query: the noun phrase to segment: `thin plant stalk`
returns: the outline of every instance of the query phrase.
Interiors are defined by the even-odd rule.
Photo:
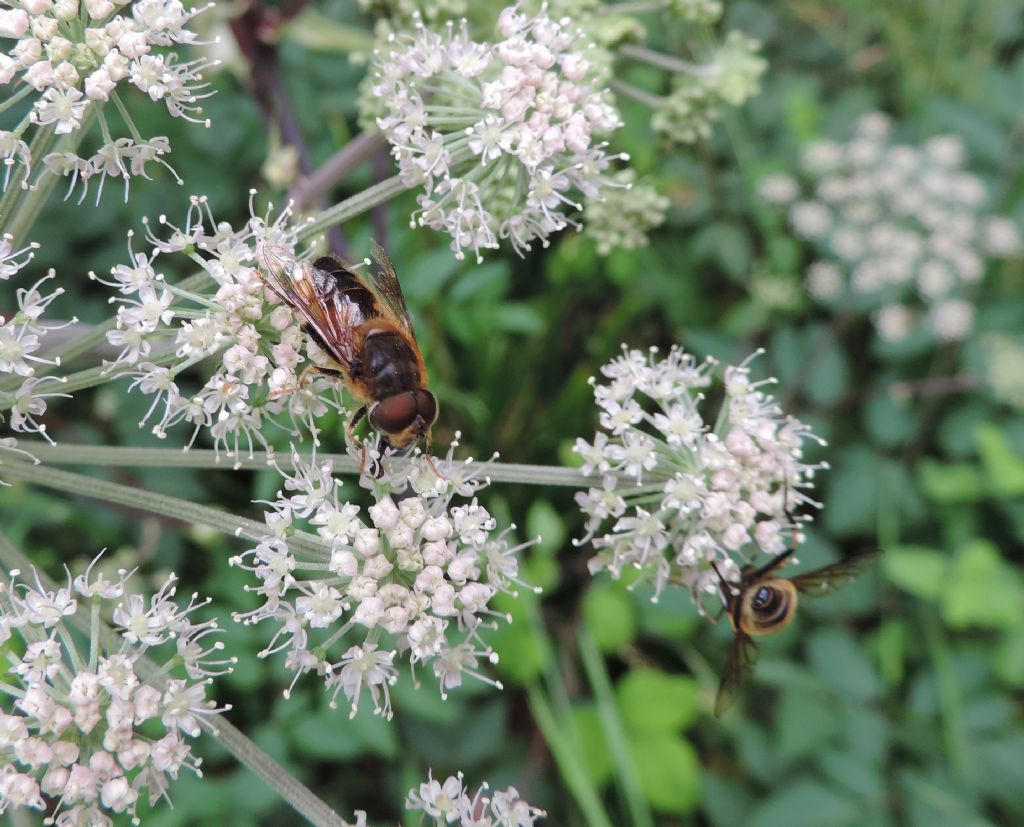
[[[291,470],[295,467],[289,454],[257,451],[235,455],[207,449],[192,449],[82,445],[67,443],[51,445],[41,441],[19,440],[18,446],[45,463],[119,467],[166,467],[208,469],[260,469],[275,465],[283,470]],[[560,487],[582,488],[602,485],[602,477],[582,475],[578,469],[569,467],[487,462],[485,476],[493,482],[518,483]],[[359,473],[359,463],[346,454],[316,452],[317,459],[331,461],[337,473]],[[312,456],[306,455],[302,460],[309,461]]]

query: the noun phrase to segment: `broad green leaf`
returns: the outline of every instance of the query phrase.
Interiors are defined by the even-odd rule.
[[[291,738],[294,748],[298,753],[314,758],[332,760],[353,758],[363,753],[366,749],[367,745],[350,720],[346,709],[340,706],[338,710],[323,710],[311,711],[296,721],[291,730]],[[364,697],[363,701],[369,704],[369,699]],[[372,712],[372,708],[364,711]]]
[[[526,532],[529,537],[541,537],[540,542],[533,548],[533,552],[553,553],[561,548],[565,540],[567,532],[564,519],[547,499],[537,499],[530,505],[526,519]]]
[[[950,625],[956,628],[976,626],[999,628],[1018,626],[1024,623],[1024,593],[1018,575],[1002,558],[997,547],[985,540],[978,539],[967,544],[958,552],[945,583],[941,603],[943,616]]]
[[[918,477],[923,493],[932,500],[941,504],[976,502],[984,498],[984,482],[977,466],[970,463],[943,463],[924,458],[918,465]]]
[[[644,734],[629,741],[645,795],[653,808],[658,811],[680,814],[692,812],[700,801],[700,766],[696,751],[688,741],[678,736],[665,734]]]
[[[497,669],[505,680],[518,684],[525,684],[537,678],[546,664],[545,649],[526,621],[499,624],[499,628],[489,634],[488,641],[493,647],[499,658]]]
[[[683,729],[695,720],[699,711],[697,702],[698,690],[696,681],[688,677],[668,674],[652,668],[639,667],[630,670],[616,685],[616,694],[622,719],[627,730],[638,737],[643,735],[673,732]]]
[[[744,278],[749,272],[751,256],[750,241],[746,231],[738,224],[722,222],[716,222],[707,225],[697,233],[693,240],[692,246],[695,254],[701,259],[716,262],[726,274],[736,280]]]
[[[853,799],[811,778],[803,778],[782,784],[752,812],[744,827],[836,827],[852,827],[861,825],[858,815],[858,808]]]
[[[833,338],[822,335],[822,330],[812,329],[805,333],[805,356],[808,372],[803,389],[805,396],[816,405],[825,406],[834,404],[847,392],[850,382],[848,362],[844,352]]]
[[[631,643],[635,635],[636,623],[632,606],[628,595],[622,586],[605,582],[596,582],[588,589],[584,596],[582,609],[584,618],[600,649],[605,652],[618,652]]]
[[[1024,626],[1015,626],[1005,632],[996,649],[993,663],[996,673],[1003,682],[1015,687],[1024,687]]]
[[[828,693],[799,691],[795,690],[782,693],[777,706],[774,749],[776,755],[775,762],[781,760],[787,763],[817,752],[834,740],[840,730],[840,722],[835,713],[835,701]]]
[[[1001,498],[1014,498],[1024,496],[1024,460],[1015,454],[1009,441],[1001,430],[993,423],[982,423],[978,428],[976,436],[978,448],[989,489],[994,496]]]
[[[949,563],[946,555],[937,550],[918,546],[895,546],[887,549],[881,560],[882,568],[887,578],[893,583],[908,592],[918,597],[930,600],[936,600],[941,592]]]
[[[869,700],[878,696],[881,688],[877,670],[864,654],[864,650],[847,631],[837,628],[827,628],[815,633],[809,642],[809,658],[819,676],[841,694],[860,700]]]
[[[864,405],[863,413],[866,427],[875,442],[885,447],[898,447],[904,444],[912,432],[915,425],[914,420],[906,405],[897,403],[889,392],[880,392],[872,395]]]

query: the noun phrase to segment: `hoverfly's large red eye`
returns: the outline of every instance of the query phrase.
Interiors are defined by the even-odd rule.
[[[414,390],[418,413],[427,427],[432,425],[436,419],[438,414],[438,407],[436,398],[432,392],[424,389]]]
[[[371,425],[382,434],[398,434],[404,431],[413,424],[419,414],[415,393],[403,393],[385,398],[372,407],[368,416]]]

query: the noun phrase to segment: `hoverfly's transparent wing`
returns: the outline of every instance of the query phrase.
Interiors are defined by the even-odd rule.
[[[737,630],[727,661],[725,665],[715,700],[714,713],[718,718],[730,707],[737,697],[742,682],[753,670],[757,660],[758,652],[757,647],[753,639],[741,631]]]
[[[384,250],[377,242],[373,241],[371,247],[371,262],[366,279],[368,288],[374,293],[393,322],[404,328],[410,336],[414,336],[413,326],[399,281],[392,262]]]
[[[284,302],[300,316],[308,332],[320,348],[346,371],[350,370],[355,358],[355,344],[353,338],[353,328],[362,321],[357,307],[345,299],[338,290],[334,279],[307,261],[296,259],[280,248],[265,246],[260,249],[258,256],[261,264],[260,275],[265,284]]]
[[[802,593],[812,596],[834,593],[854,579],[864,568],[881,554],[881,549],[874,549],[856,554],[836,563],[790,578],[794,586]]]

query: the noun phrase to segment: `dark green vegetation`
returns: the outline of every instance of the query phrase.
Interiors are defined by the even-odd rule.
[[[811,254],[755,196],[755,183],[768,172],[793,169],[800,145],[823,136],[845,141],[857,116],[877,109],[892,115],[895,133],[911,144],[945,132],[964,138],[969,169],[989,183],[994,212],[1024,220],[1024,11],[1013,1],[729,3],[725,24],[761,39],[770,65],[759,96],[720,123],[708,145],[665,151],[651,137],[646,110],[625,101],[618,143],[673,201],[668,220],[646,249],[599,257],[591,240],[569,234],[525,259],[495,255],[482,264],[456,262],[440,235],[407,229],[412,195],[392,203],[378,216],[344,227],[353,255],[364,255],[372,235],[386,245],[398,267],[442,410],[434,442],[443,446],[460,429],[464,455],[543,464],[573,463],[572,441],[593,436],[595,411],[586,379],[625,342],[635,347],[680,345],[735,362],[764,345],[755,372],[778,377],[782,403],[828,440],[818,491],[823,506],[799,560],[809,569],[865,547],[883,547],[882,563],[836,597],[806,603],[793,627],[763,643],[760,666],[734,709],[719,722],[710,713],[730,630],[698,619],[686,595],[667,591],[659,602],[586,572],[587,549],[570,545],[582,523],[568,490],[496,484],[484,494],[489,508],[545,540],[531,552],[525,574],[546,593],[498,603],[516,620],[493,636],[505,692],[469,684],[442,703],[430,683],[416,693],[404,679],[395,690],[395,721],[329,710],[320,681],[302,680],[288,702],[280,695],[289,678],[278,659],[256,660],[266,632],[230,623],[229,612],[252,608],[247,575],[226,563],[237,550],[231,539],[21,486],[0,494],[3,529],[51,571],[106,547],[157,572],[175,569],[185,586],[211,595],[239,667],[217,685],[216,698],[234,704],[231,720],[342,813],[363,808],[382,823],[396,823],[405,791],[432,767],[436,778],[462,769],[470,783],[514,784],[558,826],[585,824],[567,790],[590,778],[614,824],[804,827],[1009,825],[1024,822],[1024,580],[1024,417],[989,391],[983,334],[1024,330],[1024,263],[1019,256],[991,265],[975,296],[976,332],[963,344],[881,345],[866,317],[831,317],[805,296],[801,273]],[[122,233],[146,215],[183,216],[185,193],[167,178],[133,184],[129,207],[113,188],[95,210],[54,204],[41,222],[39,267],[56,266],[67,291],[53,309],[94,322],[108,317],[107,294],[85,278],[125,259]],[[259,186],[266,131],[244,83],[223,71],[207,108],[215,126],[204,132],[140,108],[139,125],[172,138],[174,164],[190,190],[208,194],[217,217],[242,219],[248,187]],[[316,163],[352,137],[359,70],[342,54],[303,44],[301,26],[280,43],[281,68]],[[297,818],[259,780],[205,740],[204,779],[185,774],[170,790],[175,805],[143,816],[149,825],[282,824]],[[117,383],[54,406],[49,431],[65,442],[123,445],[163,444],[136,425],[150,402]],[[280,480],[274,473],[126,468],[112,479],[259,517],[252,500],[272,495]],[[331,198],[337,200],[372,183],[370,165],[361,166]],[[359,23],[340,1],[321,9],[355,37]],[[340,450],[343,420],[325,421],[326,450]],[[562,750],[562,776],[553,769],[545,741]],[[651,26],[652,45],[674,52]]]

